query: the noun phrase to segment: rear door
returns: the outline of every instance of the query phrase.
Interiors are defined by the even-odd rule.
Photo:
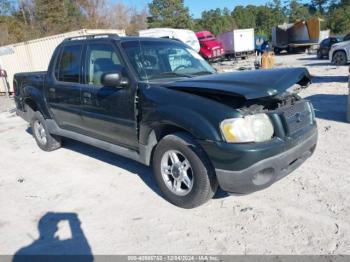
[[[119,87],[103,86],[101,82],[101,76],[106,73],[112,73],[117,70],[120,66],[124,66],[121,56],[115,44],[109,41],[96,40],[89,43],[86,49],[84,71],[84,81],[85,85],[82,88],[82,105],[83,127],[85,132],[92,137],[133,149],[137,148],[137,129],[135,115],[135,102],[136,82],[132,82],[130,77],[130,85],[127,87]],[[124,77],[128,77],[128,73],[125,67]]]
[[[62,46],[55,62],[52,75],[48,76],[46,82],[46,87],[47,101],[52,115],[54,119],[61,128],[73,131],[80,131],[82,122],[80,113],[81,107],[81,83],[82,67],[81,63],[83,51],[83,45],[80,43],[71,43]]]

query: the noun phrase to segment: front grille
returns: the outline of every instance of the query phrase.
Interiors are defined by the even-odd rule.
[[[304,128],[310,125],[313,122],[311,109],[308,103],[304,101],[300,101],[289,107],[283,107],[278,110],[280,114],[283,121],[285,122],[287,131],[288,134],[291,135]]]
[[[220,53],[220,49],[215,49],[217,50],[213,50],[214,56],[215,57],[222,55]]]

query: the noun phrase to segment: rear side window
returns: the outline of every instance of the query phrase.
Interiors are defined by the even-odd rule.
[[[67,46],[63,47],[61,54],[60,59],[58,59],[58,63],[56,65],[55,72],[55,76],[58,81],[77,83],[79,83],[80,77],[81,60],[82,50],[82,46],[80,45],[74,45],[70,46]]]

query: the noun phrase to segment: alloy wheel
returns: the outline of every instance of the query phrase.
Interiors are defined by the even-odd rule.
[[[164,153],[161,162],[161,171],[162,177],[165,183],[169,190],[170,190],[175,194],[180,196],[184,196],[188,194],[191,190],[193,186],[193,179],[194,181],[193,171],[190,163],[184,155],[178,151],[174,150],[169,150]]]

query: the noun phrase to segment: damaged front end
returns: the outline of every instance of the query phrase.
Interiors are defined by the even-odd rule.
[[[219,127],[224,141],[200,141],[201,145],[213,164],[220,187],[225,191],[233,193],[245,194],[266,188],[295,170],[308,158],[312,155],[316,147],[317,139],[317,129],[314,112],[311,102],[303,99],[297,93],[311,83],[311,77],[306,69],[299,68],[297,69],[269,70],[261,70],[256,73],[252,72],[244,73],[234,73],[224,76],[215,85],[210,81],[215,81],[210,77],[200,80],[201,88],[192,87],[187,89],[181,82],[181,87],[176,85],[176,89],[219,102],[228,106],[240,115],[223,119]],[[214,77],[219,78],[220,74]]]
[[[242,112],[250,112],[254,113],[260,111],[274,110],[280,107],[293,104],[301,98],[297,94],[303,89],[309,86],[311,82],[311,78],[307,69],[303,68],[282,68],[284,69],[262,70],[258,70],[220,74],[208,75],[171,83],[166,86],[167,88],[190,93],[220,102],[233,108],[238,109]]]
[[[268,141],[274,137],[284,138],[288,136],[295,136],[314,123],[315,119],[312,104],[308,101],[302,99],[298,94],[301,90],[307,87],[311,82],[311,78],[307,69],[303,68],[282,68],[284,69],[261,70],[220,74],[199,77],[168,84],[167,88],[189,93],[225,104],[239,113],[241,117],[235,118],[225,119],[221,122],[220,127],[223,139],[229,143],[243,143]]]

